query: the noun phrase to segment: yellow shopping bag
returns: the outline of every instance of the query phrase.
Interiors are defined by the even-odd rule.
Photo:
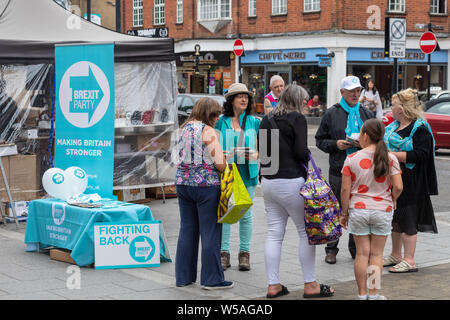
[[[221,193],[218,211],[218,223],[224,223],[233,224],[239,221],[253,204],[253,203],[241,177],[235,163],[233,163],[231,171],[228,165],[226,169],[221,175]]]

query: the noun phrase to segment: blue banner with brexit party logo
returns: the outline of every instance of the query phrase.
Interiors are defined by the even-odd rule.
[[[114,44],[83,44],[79,45],[63,45],[55,47],[56,104],[55,125],[55,167],[63,170],[74,165],[81,168],[88,174],[88,185],[84,193],[88,194],[97,193],[103,197],[111,197],[113,185],[114,153],[114,120],[115,116],[114,73]]]

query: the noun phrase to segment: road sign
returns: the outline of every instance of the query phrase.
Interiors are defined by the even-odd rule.
[[[244,50],[243,42],[239,39],[237,39],[234,43],[233,48],[234,54],[239,57],[240,56],[243,54]]]
[[[406,53],[406,19],[400,18],[389,18],[389,56],[393,58],[404,58]]]
[[[419,41],[419,45],[422,52],[426,54],[431,54],[436,49],[437,45],[437,40],[434,34],[433,33],[428,31],[428,32],[423,33]]]

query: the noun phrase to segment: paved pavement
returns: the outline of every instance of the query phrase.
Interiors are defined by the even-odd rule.
[[[174,263],[163,263],[157,268],[122,269],[114,270],[96,270],[92,268],[79,268],[80,288],[73,288],[72,281],[75,274],[68,263],[51,260],[48,254],[43,253],[25,252],[24,237],[26,223],[21,223],[18,230],[14,224],[0,225],[0,299],[20,300],[24,299],[41,300],[71,300],[75,299],[102,300],[120,299],[129,300],[240,300],[259,299],[264,300],[267,288],[264,261],[264,247],[266,232],[265,210],[261,191],[258,186],[254,203],[253,216],[254,225],[251,252],[251,270],[247,272],[238,271],[237,265],[238,245],[238,224],[231,227],[231,268],[224,272],[226,279],[235,282],[235,287],[228,290],[206,291],[201,288],[198,282],[186,287],[179,288],[175,287]],[[407,274],[390,274],[384,269],[381,284],[381,293],[391,300],[407,300],[450,299],[450,212],[437,212],[436,216],[439,234],[419,233],[416,254],[416,263],[420,272]],[[319,282],[333,285],[337,293],[329,300],[352,300],[356,298],[357,290],[353,272],[353,262],[347,249],[348,234],[345,230],[339,246],[341,250],[334,266],[324,263],[324,246],[316,246],[316,277]],[[292,292],[279,300],[303,300],[302,271],[297,257],[298,239],[294,224],[289,220],[283,245],[280,269],[281,282]],[[179,225],[178,199],[167,199],[165,203],[160,200],[148,203],[155,219],[161,220],[166,234],[170,256],[175,257]],[[317,150],[312,148],[313,156],[325,165],[327,159]],[[385,250],[385,255],[389,254],[391,243],[389,238]]]
[[[209,292],[202,289],[198,283],[182,288],[175,287],[174,263],[163,263],[157,268],[109,270],[96,270],[92,268],[81,268],[80,289],[70,289],[68,283],[72,274],[67,263],[51,260],[48,254],[25,252],[23,243],[25,224],[21,223],[19,230],[14,224],[0,225],[0,299],[156,299],[173,300],[264,299],[266,291],[266,282],[264,260],[264,245],[266,232],[264,206],[261,193],[257,192],[254,211],[254,229],[251,252],[251,272],[242,272],[237,270],[238,238],[238,225],[232,226],[231,243],[232,267],[225,272],[226,278],[235,282],[234,289]],[[383,272],[380,291],[390,299],[450,299],[450,213],[437,213],[437,219],[439,234],[419,234],[416,261],[419,269],[418,273],[396,275]],[[353,300],[356,296],[356,286],[353,274],[353,261],[345,247],[349,236],[346,231],[342,237],[337,264],[329,265],[325,263],[323,245],[316,248],[316,272],[317,280],[335,286],[336,293],[333,299]],[[289,221],[282,250],[282,259],[280,269],[282,282],[292,293],[282,299],[302,299],[302,273],[297,257],[298,240],[294,225]],[[175,255],[179,224],[177,199],[168,199],[165,204],[160,200],[149,203],[154,217],[163,221],[171,257]],[[384,253],[389,253],[390,241],[389,239]]]

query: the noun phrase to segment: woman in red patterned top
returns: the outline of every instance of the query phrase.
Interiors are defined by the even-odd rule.
[[[382,256],[387,237],[391,232],[392,215],[396,205],[396,200],[402,192],[403,187],[399,162],[395,156],[388,153],[387,148],[383,140],[384,134],[384,126],[382,122],[376,119],[370,119],[365,122],[360,131],[359,143],[363,149],[348,156],[344,163],[342,171],[341,203],[342,207],[341,224],[354,236],[356,247],[356,256],[354,266],[354,270],[359,292],[358,299],[385,300],[386,298],[378,294],[379,285],[383,265]],[[369,277],[376,281],[367,287],[367,275],[375,273]]]

